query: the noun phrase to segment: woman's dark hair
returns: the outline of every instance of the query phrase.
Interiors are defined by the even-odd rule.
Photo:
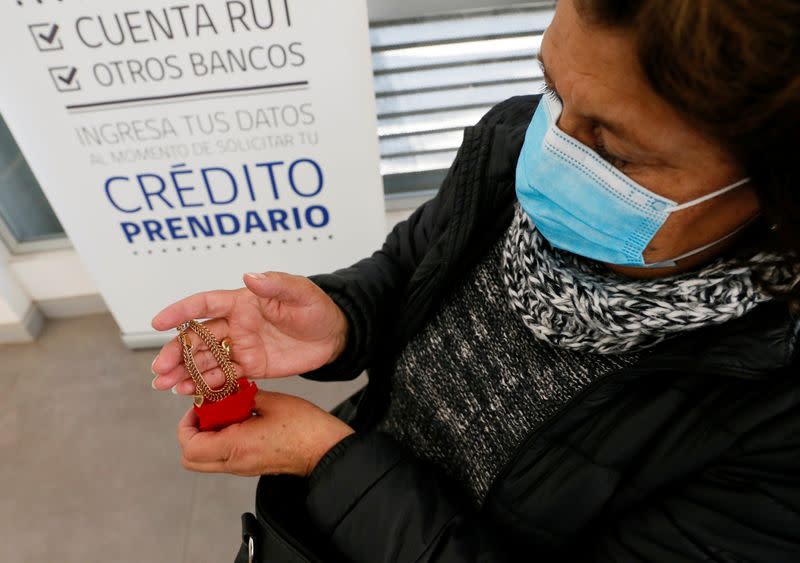
[[[582,17],[591,24],[630,28],[634,33],[639,60],[646,76],[654,90],[701,130],[718,140],[737,158],[752,179],[762,206],[763,226],[755,232],[757,248],[777,252],[793,274],[793,281],[788,286],[765,288],[792,300],[796,306],[800,301],[800,285],[797,278],[800,265],[800,98],[800,0],[574,0]]]

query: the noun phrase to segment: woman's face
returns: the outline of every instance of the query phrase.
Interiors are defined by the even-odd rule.
[[[651,89],[638,62],[633,35],[629,30],[603,27],[587,23],[575,10],[574,0],[560,0],[554,20],[544,36],[540,56],[548,84],[562,100],[563,110],[558,126],[566,133],[598,151],[627,176],[652,191],[679,203],[696,199],[742,179],[746,173],[718,143],[697,131]],[[672,214],[644,252],[646,263],[665,261],[720,239],[736,230],[757,215],[759,207],[754,188],[749,184],[711,200]],[[654,270],[608,265],[615,271],[633,277],[654,277],[670,275],[693,268],[708,261],[729,246],[733,238],[704,252],[680,262],[676,268]]]

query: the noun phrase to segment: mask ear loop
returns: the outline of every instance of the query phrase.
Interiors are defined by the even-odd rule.
[[[700,253],[733,237],[753,223],[760,215],[759,213],[732,232],[722,238],[674,258],[673,259],[652,264],[645,264],[642,268],[672,268],[677,266],[677,262]],[[678,205],[669,209],[670,214],[671,213],[693,207],[722,195],[740,187],[750,182],[752,178],[748,177],[726,187],[720,189],[694,200]]]
[[[670,260],[652,264],[646,264],[642,267],[651,269],[658,268],[670,268],[677,267],[677,262],[705,251],[735,236],[753,224],[761,215],[760,212],[739,227],[727,235],[713,242],[679,256]]]
[[[742,186],[750,182],[751,178],[747,177],[731,185],[696,199],[670,208],[669,211],[672,212],[683,210],[700,204],[704,202],[715,198]]]

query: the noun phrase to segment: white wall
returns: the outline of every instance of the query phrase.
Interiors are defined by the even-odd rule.
[[[22,255],[12,258],[9,267],[17,279],[36,302],[42,301],[80,297],[98,293],[97,287],[74,249],[61,250]]]
[[[9,267],[8,262],[10,256],[1,242],[0,244],[0,325],[11,323],[20,322],[27,312],[31,305],[31,298],[22,288],[22,286],[12,273]]]
[[[11,273],[5,265],[0,265],[0,324],[20,323],[32,301],[28,298],[22,291],[18,283],[12,277]]]
[[[27,342],[36,338],[41,330],[43,319],[41,314],[33,304],[33,300],[10,268],[10,255],[3,243],[0,241],[0,343],[13,342]]]

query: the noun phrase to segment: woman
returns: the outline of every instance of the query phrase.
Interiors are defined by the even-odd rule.
[[[793,161],[800,104],[800,6],[793,0],[732,1],[698,0],[561,0],[540,52],[549,92],[540,102],[532,96],[508,100],[466,131],[462,148],[438,195],[392,231],[381,251],[349,268],[308,279],[283,274],[247,275],[243,290],[194,295],[157,315],[153,327],[165,331],[190,318],[205,318],[217,337],[231,336],[239,372],[254,379],[302,374],[316,380],[346,380],[369,368],[368,389],[333,416],[300,399],[272,393],[258,395],[258,417],[218,433],[199,433],[189,412],[178,428],[185,467],[195,470],[260,476],[257,521],[245,517],[246,537],[255,536],[255,560],[444,561],[580,560],[727,561],[788,561],[800,559],[800,386],[797,351],[800,323],[791,310],[799,294],[800,198]],[[154,360],[155,388],[193,392],[173,342]],[[201,370],[215,365],[208,355],[197,354]]]

